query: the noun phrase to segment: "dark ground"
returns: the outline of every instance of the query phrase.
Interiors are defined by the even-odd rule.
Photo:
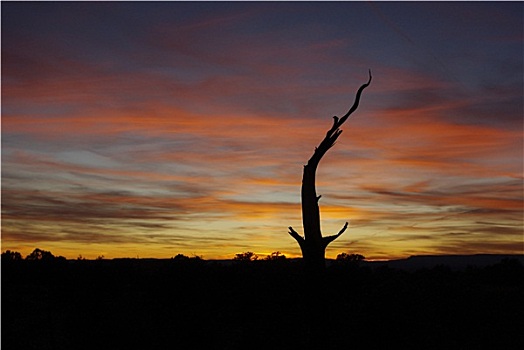
[[[516,260],[506,260],[491,266],[454,271],[442,266],[410,272],[383,267],[359,267],[355,263],[333,264],[314,288],[309,288],[298,261],[264,261],[237,263],[226,266],[194,259],[184,261],[123,259],[94,261],[2,261],[2,349],[222,349],[304,349],[517,349],[524,349],[524,267]]]

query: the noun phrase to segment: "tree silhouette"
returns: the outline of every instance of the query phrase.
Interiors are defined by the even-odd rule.
[[[253,252],[247,251],[249,252],[240,253],[236,254],[234,258],[233,259],[234,261],[247,262],[254,261],[258,259],[258,255]]]
[[[272,252],[271,254],[266,256],[265,260],[272,261],[277,261],[286,260],[286,256],[281,253],[282,252],[277,251],[276,252]]]
[[[49,251],[42,250],[38,248],[35,248],[26,258],[26,260],[35,261],[53,261],[56,257]]]
[[[348,225],[347,221],[342,229],[335,235],[323,237],[321,232],[320,223],[320,215],[318,203],[321,196],[317,196],[315,185],[316,170],[320,161],[324,155],[335,143],[342,132],[340,128],[352,113],[357,109],[362,91],[370,84],[372,77],[369,69],[369,80],[358,89],[354,103],[347,113],[340,119],[336,116],[333,117],[334,121],[332,127],[327,131],[326,135],[304,167],[301,190],[302,216],[303,221],[304,237],[300,235],[291,227],[289,227],[289,234],[296,239],[301,249],[303,258],[305,262],[307,270],[312,273],[321,273],[325,268],[325,250],[329,243],[330,243],[344,233]]]
[[[188,261],[190,259],[189,256],[187,256],[183,254],[177,254],[176,256],[172,258],[173,260],[178,261]]]
[[[7,250],[1,254],[1,257],[2,261],[18,261],[22,260],[22,256],[19,252]]]
[[[355,254],[341,253],[337,255],[336,260],[339,261],[355,262],[359,262],[365,260],[365,258],[364,256],[360,254]]]

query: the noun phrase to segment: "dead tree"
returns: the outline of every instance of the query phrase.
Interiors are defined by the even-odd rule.
[[[300,235],[291,227],[289,227],[289,234],[296,239],[301,249],[306,268],[309,272],[318,273],[325,269],[325,252],[327,245],[344,233],[348,226],[348,222],[346,222],[342,229],[335,235],[324,237],[322,235],[320,225],[320,214],[318,202],[321,196],[317,196],[315,183],[316,171],[319,163],[324,155],[335,143],[342,132],[339,128],[358,107],[360,98],[362,91],[370,84],[372,77],[369,70],[369,80],[358,89],[353,106],[349,110],[343,117],[339,118],[334,116],[333,126],[327,131],[326,135],[304,167],[301,190],[302,216],[303,221],[304,237]]]

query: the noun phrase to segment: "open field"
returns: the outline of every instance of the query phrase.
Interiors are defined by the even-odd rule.
[[[520,349],[524,344],[524,268],[518,259],[507,259],[492,265],[454,270],[442,265],[413,271],[363,264],[334,262],[327,270],[326,275],[312,283],[303,275],[300,260],[233,262],[228,265],[193,259],[183,261],[167,260],[122,259],[118,260],[45,262],[37,261],[2,262],[2,349],[188,349],[192,348],[225,349],[263,348],[284,349],[316,348],[333,349],[386,349],[391,348],[414,349]]]

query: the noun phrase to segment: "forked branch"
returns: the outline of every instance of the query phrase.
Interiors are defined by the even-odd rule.
[[[289,228],[289,232],[288,233],[294,238],[295,238],[300,245],[304,242],[304,238],[301,236],[290,226]]]

